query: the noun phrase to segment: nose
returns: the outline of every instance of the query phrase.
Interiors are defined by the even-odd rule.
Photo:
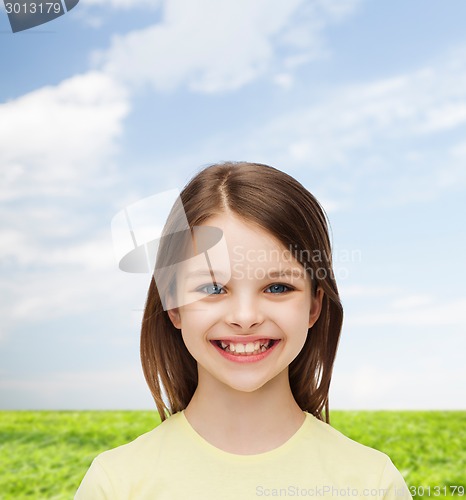
[[[225,319],[227,323],[236,328],[240,328],[242,330],[249,330],[254,327],[260,325],[264,320],[264,315],[257,300],[256,300],[248,294],[243,294],[234,300],[231,300],[228,306],[228,310],[225,316]]]

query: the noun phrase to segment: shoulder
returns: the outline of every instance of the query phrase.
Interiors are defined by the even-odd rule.
[[[163,455],[166,446],[166,442],[170,435],[174,433],[179,424],[179,413],[171,416],[149,432],[145,433],[128,443],[100,453],[95,459],[103,469],[109,470],[116,472],[119,470],[127,470],[130,463],[134,469],[143,469],[148,460],[153,464],[157,461],[159,455]]]
[[[352,440],[336,429],[306,412],[309,424],[307,430],[308,445],[315,446],[320,463],[329,474],[338,478],[341,484],[355,484],[364,487],[370,486],[371,492],[376,491],[378,496],[388,499],[404,497],[410,499],[411,495],[401,474],[395,466],[388,455],[380,451]]]
[[[366,474],[380,478],[394,467],[388,455],[380,451],[353,440],[342,433],[330,425],[307,413],[307,417],[309,421],[308,431],[309,443],[313,443],[318,449],[319,456],[326,459],[336,466],[350,474],[354,472],[364,470]]]
[[[155,481],[160,473],[160,466],[169,446],[167,440],[172,442],[172,436],[178,434],[179,422],[179,414],[174,414],[152,430],[140,436],[128,443],[101,453],[95,457],[76,493],[75,500],[92,498],[99,499],[137,498],[134,490],[145,484],[148,477]]]
[[[307,417],[311,425],[309,427],[309,433],[330,452],[337,452],[341,455],[345,455],[351,458],[355,458],[372,460],[384,465],[389,457],[386,454],[380,451],[360,443],[348,437],[338,430],[330,425],[318,419],[307,412]]]
[[[168,441],[172,442],[172,436],[178,434],[179,422],[179,414],[174,414],[152,430],[143,434],[129,443],[117,447],[99,454],[93,461],[82,481],[75,496],[75,500],[87,499],[89,498],[102,500],[124,498],[144,498],[139,489],[146,483],[148,477],[155,481],[160,473],[160,464],[167,449]]]

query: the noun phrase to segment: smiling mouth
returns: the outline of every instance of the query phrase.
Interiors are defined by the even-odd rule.
[[[253,342],[243,343],[239,343],[225,342],[221,340],[217,340],[211,341],[214,343],[222,350],[233,355],[242,356],[247,356],[256,355],[264,352],[271,348],[279,340],[273,339],[264,339],[259,341]]]

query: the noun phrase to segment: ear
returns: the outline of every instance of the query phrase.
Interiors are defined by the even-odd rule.
[[[175,328],[180,329],[181,329],[181,316],[178,307],[173,307],[174,303],[173,301],[173,297],[171,295],[167,295],[166,306],[167,304],[167,312],[170,319]]]
[[[309,319],[309,329],[313,326],[318,319],[320,315],[322,307],[323,296],[324,294],[323,289],[319,286],[316,292],[312,297],[311,301],[311,305]]]
[[[167,310],[167,312],[171,321],[175,328],[180,329],[181,329],[181,320],[178,308],[174,308],[176,309],[171,309]]]

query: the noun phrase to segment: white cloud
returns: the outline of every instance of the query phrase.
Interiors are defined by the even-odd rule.
[[[464,163],[466,160],[466,141],[461,141],[450,148],[449,152],[448,150],[449,159],[453,160],[456,163],[464,165]]]
[[[80,0],[79,9],[73,10],[73,16],[88,26],[98,29],[105,25],[108,20],[108,10],[113,9],[117,11],[122,11],[126,12],[130,10],[136,10],[150,14],[159,9],[164,0]]]
[[[318,7],[323,9],[330,16],[335,20],[340,21],[344,19],[348,15],[352,13],[362,2],[362,0],[317,0],[315,3]]]
[[[293,76],[289,73],[281,73],[274,76],[273,80],[276,85],[285,89],[288,89],[292,87],[293,83]]]
[[[80,0],[80,6],[88,7],[98,6],[102,6],[108,8],[124,9],[139,8],[143,7],[153,9],[158,7],[162,2],[162,0]]]
[[[62,197],[78,192],[82,181],[87,182],[90,175],[105,172],[105,164],[115,151],[116,141],[122,131],[122,122],[129,110],[129,103],[125,92],[119,84],[107,75],[95,71],[69,78],[56,86],[46,86],[0,106],[0,135],[2,142],[0,153],[0,201],[23,199],[32,195],[52,195]]]
[[[466,172],[464,168],[465,142],[455,143],[457,135],[452,132],[466,128],[466,52],[458,49],[424,67],[405,74],[360,84],[340,86],[314,92],[307,102],[301,102],[294,110],[269,121],[258,123],[254,130],[251,126],[232,142],[231,137],[223,139],[222,147],[228,151],[228,142],[242,145],[243,156],[270,159],[272,164],[288,165],[297,172],[306,172],[323,191],[351,205],[359,194],[375,204],[388,206],[435,199],[448,190],[457,190],[466,187]],[[319,172],[318,178],[309,172]]]
[[[345,322],[347,326],[357,326],[399,325],[404,327],[411,326],[434,326],[445,327],[451,325],[466,327],[466,317],[464,313],[466,309],[466,298],[462,297],[445,303],[428,298],[419,303],[419,297],[416,298],[417,303],[413,305],[413,296],[399,299],[387,310],[365,313],[351,313],[347,315]]]
[[[91,370],[76,372],[68,372],[60,371],[54,372],[53,377],[48,374],[37,374],[31,378],[19,377],[13,379],[2,376],[0,380],[1,408],[6,409],[103,409],[155,409],[155,405],[151,397],[142,373],[141,368],[136,365],[132,367],[122,367],[112,370]]]
[[[447,301],[426,293],[406,293],[402,288],[393,286],[360,285],[342,286],[340,288],[340,294],[343,300],[357,298],[358,300],[362,299],[383,298],[378,303],[375,310],[373,304],[360,312],[354,308],[348,311],[345,318],[345,326],[350,327],[395,325],[406,326],[460,326],[466,326],[466,317],[463,312],[466,308],[466,297],[460,297]]]
[[[129,274],[119,271],[112,255],[102,257],[107,258],[106,266],[113,264],[113,268],[103,269],[92,269],[92,260],[82,255],[77,264],[58,264],[54,267],[43,267],[43,271],[28,272],[26,268],[5,273],[0,283],[0,293],[3,299],[0,305],[0,342],[8,340],[12,331],[22,327],[29,331],[32,325],[41,324],[50,320],[64,320],[71,317],[80,317],[85,324],[87,316],[94,318],[102,308],[107,308],[112,317],[108,319],[109,330],[100,332],[100,336],[107,337],[116,328],[137,332],[140,327],[140,310],[144,305],[150,279],[148,274]],[[112,342],[116,341],[112,336]]]
[[[33,227],[26,231],[7,229],[0,231],[1,238],[0,243],[0,259],[7,260],[23,269],[42,268],[56,269],[64,265],[83,269],[104,271],[117,266],[114,259],[112,243],[109,236],[110,226],[105,234],[96,234],[88,235],[87,239],[80,241],[75,237],[80,233],[76,229],[80,222],[62,221],[57,209],[51,217],[38,219],[32,216],[30,222],[31,224],[39,222],[38,231]],[[51,240],[60,241],[62,243],[51,245]],[[72,236],[71,243],[67,242],[68,236]],[[60,227],[60,221],[65,226],[62,231]]]
[[[54,249],[45,250],[41,245],[54,239],[69,237],[83,230],[91,217],[88,211],[80,210],[69,201],[69,196],[79,196],[84,188],[102,188],[110,184],[114,173],[111,167],[112,156],[116,150],[116,142],[122,132],[122,123],[129,110],[128,98],[124,90],[108,76],[98,72],[91,72],[67,79],[56,86],[46,86],[0,106],[0,136],[2,140],[0,151],[0,201],[4,202],[0,219],[0,258],[14,259],[20,266],[38,263],[48,265],[51,258],[55,263],[61,260]],[[82,243],[84,251],[89,243]],[[98,253],[94,247],[93,255]]]
[[[432,303],[433,299],[431,296],[423,294],[418,294],[414,295],[410,295],[405,297],[398,298],[391,303],[391,306],[396,309],[408,309],[427,305]]]
[[[302,0],[279,1],[261,0],[252,1],[246,0],[201,0],[195,3],[188,0],[165,0],[162,22],[144,29],[114,38],[110,49],[97,55],[95,59],[111,74],[122,80],[135,84],[149,83],[157,90],[167,91],[184,84],[193,91],[210,93],[237,89],[270,71],[281,73],[280,67],[291,66],[290,61],[294,60],[295,65],[321,56],[323,52],[322,30],[329,23],[338,21],[355,9],[359,2],[339,0],[315,0],[309,3]]]
[[[279,145],[288,144],[287,153],[298,162],[310,162],[317,166],[338,165],[348,165],[353,151],[370,148],[378,141],[397,140],[408,137],[414,138],[421,134],[432,133],[445,128],[454,128],[466,123],[466,64],[459,68],[447,64],[444,68],[438,67],[434,69],[417,71],[405,76],[387,79],[370,84],[356,85],[337,89],[326,95],[321,97],[322,104],[316,104],[281,117],[267,127],[261,134],[266,137],[268,133],[275,139],[284,133]]]
[[[0,305],[2,323],[1,336],[6,337],[12,325],[18,326],[20,322],[48,318],[91,309],[108,294],[108,286],[95,277],[100,273],[117,272],[110,241],[110,228],[108,222],[108,238],[102,234],[97,217],[89,205],[97,205],[117,176],[112,167],[112,161],[122,129],[123,121],[129,110],[128,94],[116,81],[101,72],[90,72],[66,79],[56,86],[47,86],[0,105],[0,136],[2,140],[0,151],[0,200],[3,204],[0,216],[0,260],[5,270],[1,285],[5,299]]]
[[[396,373],[385,373],[378,367],[371,365],[364,365],[355,368],[355,370],[348,376],[343,377],[339,383],[339,389],[343,388],[349,392],[350,397],[355,399],[360,404],[363,402],[370,402],[372,398],[376,397],[381,393],[386,393],[393,390],[401,381]]]
[[[361,285],[353,285],[347,286],[343,285],[340,287],[340,293],[344,298],[361,297],[378,297],[397,294],[396,293],[400,290],[395,287],[383,286]]]
[[[446,129],[454,128],[465,123],[466,121],[466,102],[462,99],[452,103],[446,103],[427,111],[425,118],[425,123],[421,125],[420,130],[427,133],[435,131],[440,131]]]
[[[464,399],[457,396],[463,392],[466,374],[463,366],[457,365],[440,364],[439,357],[430,359],[425,358],[409,364],[393,364],[389,367],[368,363],[355,367],[350,370],[340,370],[337,363],[333,378],[330,394],[331,408],[336,409],[377,409],[402,410],[464,409]]]

